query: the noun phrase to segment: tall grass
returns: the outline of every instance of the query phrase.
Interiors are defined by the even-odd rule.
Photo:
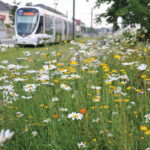
[[[22,150],[24,149],[31,150],[35,149],[40,150],[54,149],[59,150],[91,149],[96,150],[136,150],[150,148],[150,116],[147,116],[150,112],[150,49],[147,44],[134,47],[122,42],[118,44],[112,40],[108,39],[105,43],[99,40],[90,39],[86,39],[69,43],[52,45],[46,47],[26,48],[9,48],[4,52],[0,52],[0,66],[0,83],[1,87],[0,94],[0,129],[9,129],[15,132],[14,137],[1,146],[3,149],[14,150]],[[29,91],[25,91],[24,86],[28,84],[36,84],[36,89],[34,92],[32,85],[28,85]],[[13,89],[3,88],[4,85],[13,85]],[[11,64],[15,64],[16,66],[11,68],[7,67]],[[14,81],[20,78],[26,81]],[[74,113],[71,119],[68,114]],[[26,67],[21,69],[17,65]],[[8,63],[2,62],[8,59]],[[28,99],[29,95],[33,98]],[[142,68],[142,63],[145,67]],[[26,54],[27,50],[29,55]]]

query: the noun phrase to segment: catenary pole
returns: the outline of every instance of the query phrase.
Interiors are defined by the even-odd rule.
[[[72,40],[76,39],[75,38],[75,0],[73,0],[73,35]]]
[[[93,24],[93,8],[91,8],[91,36],[92,36]]]

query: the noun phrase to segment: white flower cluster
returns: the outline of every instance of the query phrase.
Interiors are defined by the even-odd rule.
[[[10,132],[10,130],[8,129],[6,130],[2,129],[0,133],[0,145],[2,145],[9,139],[14,135],[14,132]]]

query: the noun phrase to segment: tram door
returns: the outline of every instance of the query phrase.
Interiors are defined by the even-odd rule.
[[[65,26],[64,31],[64,35],[65,39],[63,40],[67,40],[67,23],[68,22],[64,21],[64,28]]]
[[[44,32],[43,20],[43,16],[40,16],[40,19],[38,28],[36,32],[36,34],[43,34]]]
[[[55,41],[57,42],[61,42],[62,40],[62,22],[61,18],[55,18]]]

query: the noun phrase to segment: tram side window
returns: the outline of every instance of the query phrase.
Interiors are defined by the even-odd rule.
[[[54,34],[53,33],[53,18],[50,16],[49,16],[45,18],[45,33],[49,34],[50,35]]]
[[[43,33],[43,16],[40,16],[40,20],[38,28],[36,33],[39,34],[39,33]]]

